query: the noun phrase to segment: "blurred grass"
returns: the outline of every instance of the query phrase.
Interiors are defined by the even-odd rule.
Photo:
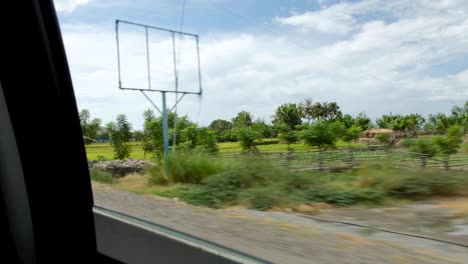
[[[269,210],[273,208],[290,208],[312,206],[318,203],[325,203],[337,206],[368,205],[381,205],[439,197],[466,196],[466,191],[468,187],[468,174],[462,172],[427,169],[391,168],[382,163],[373,164],[363,168],[338,172],[314,171],[292,171],[282,167],[275,166],[267,160],[254,157],[247,157],[228,162],[220,158],[200,155],[191,153],[192,158],[188,158],[186,154],[171,157],[173,166],[177,167],[182,166],[184,170],[169,168],[164,174],[168,181],[161,184],[153,180],[156,175],[161,175],[161,168],[147,170],[145,175],[131,175],[114,181],[111,185],[120,189],[137,193],[179,198],[191,204],[219,208],[234,206],[243,206],[258,210]],[[465,214],[465,208],[461,211],[457,214]]]

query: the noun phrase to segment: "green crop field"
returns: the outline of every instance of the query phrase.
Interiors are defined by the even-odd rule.
[[[88,160],[94,160],[98,159],[98,156],[101,156],[107,159],[114,159],[114,155],[113,148],[109,143],[93,143],[85,146]],[[132,142],[131,145],[132,147],[131,158],[142,159],[144,158],[144,154],[139,142]]]
[[[86,151],[88,160],[94,160],[98,159],[98,155],[108,159],[113,159],[114,155],[112,146],[108,143],[93,143],[86,146]],[[260,152],[286,152],[288,148],[288,144],[279,143],[277,139],[265,139],[257,146]],[[223,143],[218,143],[219,149],[220,154],[228,153],[238,153],[242,151],[242,150],[238,142],[227,142]],[[139,142],[131,142],[132,147],[131,158],[142,159],[144,158],[144,154]],[[291,146],[294,150],[299,151],[304,151],[310,149],[314,149],[302,144],[292,144]],[[348,147],[348,143],[341,141],[337,141],[337,147],[341,148]],[[365,144],[353,143],[352,142],[351,146],[356,147],[363,147]]]

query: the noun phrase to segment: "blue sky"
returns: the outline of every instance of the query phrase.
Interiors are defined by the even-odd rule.
[[[406,114],[418,112],[424,114],[449,111],[451,106],[468,101],[468,1],[460,0],[431,1],[425,0],[363,0],[357,1],[307,0],[284,1],[280,0],[241,1],[221,0],[186,0],[184,31],[199,34],[204,94],[201,98],[187,96],[180,104],[179,111],[205,126],[215,119],[230,119],[238,112],[244,110],[252,112],[256,118],[262,118],[268,121],[278,105],[310,98],[316,101],[336,101],[346,113],[356,114],[364,112],[373,118],[390,112]],[[79,108],[89,108],[93,117],[99,117],[105,122],[113,120],[117,114],[125,113],[136,129],[142,129],[142,112],[151,106],[140,93],[117,90],[117,76],[114,22],[117,18],[173,29],[179,28],[183,0],[138,1],[116,0],[55,0]],[[144,37],[139,30],[124,27],[123,48],[125,79],[129,85],[143,85],[147,79],[144,52]],[[164,48],[168,40],[154,38],[149,42],[157,59],[152,60],[152,86],[172,86],[172,50]],[[181,85],[188,87],[195,82],[193,53],[188,39],[186,44],[182,44],[180,64]],[[151,97],[159,104],[160,96],[155,92]]]

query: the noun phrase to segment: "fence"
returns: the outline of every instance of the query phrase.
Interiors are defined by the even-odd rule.
[[[419,168],[424,167],[438,169],[446,169],[445,160],[438,158],[429,158],[424,154],[385,148],[383,147],[374,147],[372,148],[357,148],[346,150],[329,150],[325,151],[313,150],[296,151],[274,152],[264,152],[256,156],[258,156],[271,161],[274,165],[286,167],[296,170],[342,170],[354,168],[358,168],[363,166],[384,165],[389,167],[402,168]],[[454,155],[447,160],[450,169],[455,170],[468,170],[468,156]],[[226,153],[219,153],[218,156],[227,159],[234,159],[252,155],[244,153],[228,152]]]

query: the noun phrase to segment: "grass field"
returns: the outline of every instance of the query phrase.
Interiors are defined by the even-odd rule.
[[[98,159],[98,156],[102,156],[108,159],[114,159],[114,154],[112,146],[108,143],[93,143],[85,146],[88,160],[94,160]],[[142,159],[144,158],[144,153],[141,147],[139,142],[131,142],[132,150],[131,154],[131,158]]]
[[[110,159],[114,159],[113,147],[108,143],[94,143],[85,146],[88,160],[96,160],[100,156]],[[287,144],[279,143],[277,139],[266,139],[256,147],[263,153],[274,152],[286,152],[288,147]],[[242,150],[238,142],[226,142],[224,143],[218,143],[220,154],[236,153],[240,153]],[[140,142],[131,142],[132,147],[131,158],[142,159],[144,158],[144,153],[140,145]],[[298,152],[315,149],[302,144],[292,144],[291,147]],[[458,156],[468,157],[468,144],[464,144],[461,149],[462,155],[458,154]],[[347,148],[349,144],[343,141],[337,141],[337,148]],[[351,147],[364,147],[366,144],[358,143],[352,143]],[[148,154],[146,158],[151,158]]]
[[[113,159],[114,155],[112,146],[108,143],[93,143],[89,145],[86,145],[86,151],[88,160],[97,160],[99,155],[108,159]],[[261,142],[257,147],[262,152],[286,152],[288,147],[287,144],[279,143],[277,139],[266,139]],[[220,153],[238,153],[242,151],[242,150],[238,142],[226,142],[224,143],[218,143]],[[142,159],[144,158],[144,153],[140,145],[140,142],[131,142],[132,147],[131,158]],[[303,144],[292,144],[291,147],[297,151],[303,151],[307,150],[311,148]],[[337,147],[348,147],[348,143],[341,141],[337,142]],[[364,146],[364,144],[352,143],[351,146],[358,147]]]

